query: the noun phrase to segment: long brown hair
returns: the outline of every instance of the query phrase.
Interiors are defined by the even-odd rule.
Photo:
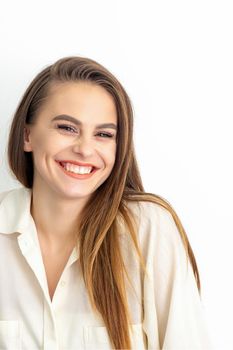
[[[15,113],[11,126],[8,145],[8,161],[11,170],[20,183],[28,188],[33,188],[33,163],[32,154],[23,151],[24,135],[24,130],[26,123],[33,123],[36,118],[36,113],[47,97],[51,84],[59,84],[66,82],[88,81],[103,87],[112,95],[116,106],[118,122],[116,159],[112,172],[105,182],[95,191],[82,212],[80,222],[77,228],[80,253],[80,262],[85,283],[93,309],[101,314],[113,346],[117,349],[131,349],[129,328],[130,324],[130,315],[127,303],[124,279],[127,272],[120,249],[119,233],[117,218],[120,213],[128,229],[134,246],[137,252],[141,266],[146,274],[144,262],[137,239],[137,229],[132,213],[127,206],[127,201],[147,201],[155,203],[165,208],[171,213],[178,228],[187,256],[190,260],[200,293],[200,281],[198,269],[195,258],[184,229],[176,213],[169,203],[159,196],[145,192],[135,156],[133,141],[133,113],[130,100],[126,92],[118,80],[104,67],[95,61],[85,57],[68,57],[59,60],[46,68],[36,76],[27,89]]]

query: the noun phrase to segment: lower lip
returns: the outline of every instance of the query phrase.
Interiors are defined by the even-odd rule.
[[[58,162],[57,163],[66,175],[67,175],[73,178],[83,180],[88,179],[93,176],[93,174],[97,171],[96,167],[91,173],[87,174],[77,174],[69,172]]]

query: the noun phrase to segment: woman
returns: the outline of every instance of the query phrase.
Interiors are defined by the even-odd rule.
[[[196,261],[185,232],[177,215],[165,200],[153,194],[145,193],[136,161],[133,144],[133,114],[129,98],[119,81],[104,67],[91,59],[80,57],[69,57],[60,60],[38,74],[27,89],[17,109],[10,130],[8,149],[9,165],[15,177],[24,186],[0,194],[0,242],[1,266],[0,275],[3,286],[0,299],[0,349],[7,349],[131,349],[196,349],[209,349],[209,343],[200,300],[200,281]]]

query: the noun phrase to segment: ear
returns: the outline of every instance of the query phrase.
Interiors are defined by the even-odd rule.
[[[26,126],[24,129],[24,151],[27,152],[32,152],[32,147],[30,139],[30,128]]]

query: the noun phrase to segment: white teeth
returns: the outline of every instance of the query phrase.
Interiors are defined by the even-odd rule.
[[[63,166],[67,171],[72,172],[76,174],[89,174],[91,172],[92,168],[93,167],[89,167],[79,166],[69,163],[62,163]]]

